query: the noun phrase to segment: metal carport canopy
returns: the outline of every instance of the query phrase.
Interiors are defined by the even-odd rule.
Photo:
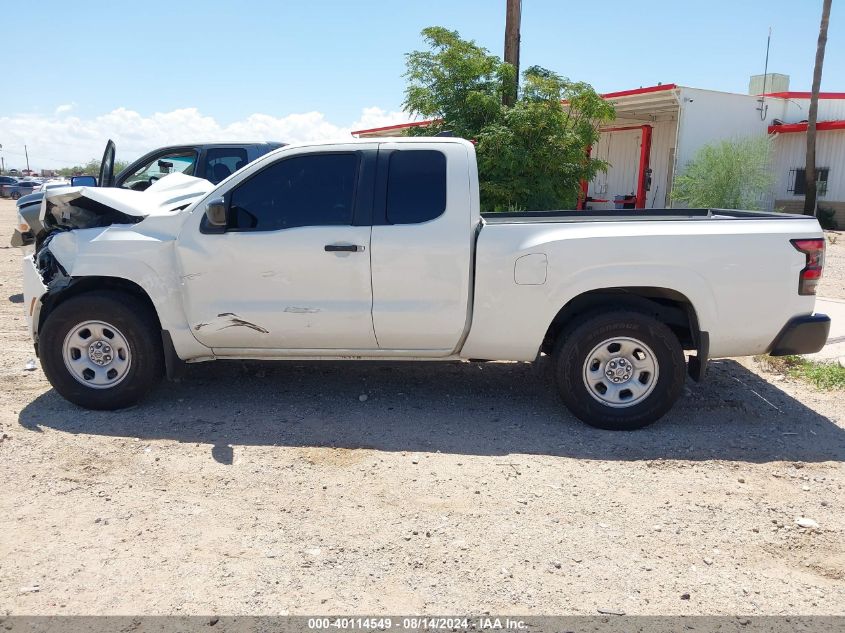
[[[677,84],[664,84],[654,86],[605,94],[601,96],[613,104],[616,110],[617,120],[647,121],[651,122],[675,118],[679,109],[678,88]]]

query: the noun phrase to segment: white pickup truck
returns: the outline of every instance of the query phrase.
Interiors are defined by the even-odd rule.
[[[824,238],[816,219],[782,214],[712,210],[673,210],[481,214],[474,146],[465,140],[408,138],[291,145],[263,156],[217,185],[179,174],[167,176],[144,192],[102,188],[69,188],[46,194],[35,254],[24,258],[25,311],[45,374],[60,395],[86,408],[115,409],[137,402],[165,374],[176,377],[186,363],[220,359],[296,359],[485,360],[533,361],[541,354],[551,355],[556,384],[566,405],[579,418],[600,428],[633,429],[651,423],[668,411],[680,394],[687,373],[700,381],[709,358],[770,353],[774,355],[815,352],[825,344],[830,324],[828,317],[814,313],[814,293],[823,268]]]

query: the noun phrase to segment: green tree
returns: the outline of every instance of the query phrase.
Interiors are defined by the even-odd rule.
[[[97,176],[100,170],[101,160],[93,158],[83,165],[76,165],[64,168],[56,171],[60,176],[69,177],[75,175],[92,175]],[[130,164],[126,161],[120,161],[116,160],[114,164],[114,174],[116,175]]]
[[[727,140],[705,146],[700,149],[681,175],[675,178],[672,195],[673,200],[685,203],[691,207],[737,209],[760,209],[773,180],[770,165],[770,141],[766,136]]]
[[[453,135],[476,141],[482,208],[486,211],[505,211],[513,209],[541,210],[574,207],[578,198],[581,180],[589,180],[608,166],[605,162],[587,157],[586,150],[598,140],[600,124],[614,118],[614,108],[596,93],[589,84],[571,81],[549,70],[535,66],[524,71],[519,94],[512,107],[503,105],[502,98],[515,82],[514,67],[473,42],[461,39],[459,33],[440,27],[428,27],[421,33],[430,50],[410,52],[406,57],[408,85],[406,89],[404,108],[412,114],[434,119],[432,125],[422,128],[411,128],[408,134],[429,136],[448,129]]]

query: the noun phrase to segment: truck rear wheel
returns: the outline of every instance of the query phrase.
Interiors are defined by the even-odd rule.
[[[140,400],[155,384],[163,374],[163,354],[160,342],[160,330],[155,316],[147,305],[128,294],[110,291],[99,291],[77,295],[58,305],[47,317],[39,338],[39,350],[43,369],[49,381],[59,394],[68,400],[85,408],[111,410],[129,406]]]
[[[655,422],[671,408],[681,393],[686,375],[684,354],[679,341],[668,327],[651,317],[638,312],[625,310],[593,314],[562,333],[555,350],[554,377],[564,403],[574,415],[591,426],[612,430],[634,430]]]

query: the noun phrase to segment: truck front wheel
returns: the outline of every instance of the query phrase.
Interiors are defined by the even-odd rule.
[[[684,354],[678,339],[666,325],[645,314],[622,310],[610,312],[594,313],[563,332],[555,349],[554,369],[555,381],[565,404],[574,415],[591,426],[612,430],[632,430],[641,428],[659,419],[671,408],[681,393],[686,374]]]
[[[160,332],[155,315],[147,305],[128,294],[111,291],[99,291],[77,295],[58,305],[47,317],[40,334],[39,345],[42,367],[47,378],[58,393],[68,400],[85,408],[111,410],[129,406],[140,400],[155,384],[163,374],[163,354],[160,341]]]

